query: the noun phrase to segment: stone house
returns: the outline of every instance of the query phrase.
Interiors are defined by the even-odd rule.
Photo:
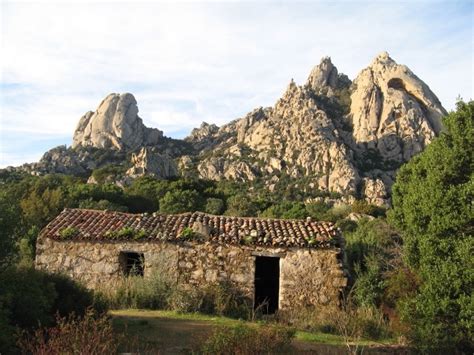
[[[301,306],[326,306],[339,304],[340,295],[347,282],[343,266],[343,237],[333,223],[308,220],[288,220],[218,216],[210,215],[199,212],[174,215],[156,214],[136,214],[80,209],[65,209],[41,231],[37,241],[36,268],[64,273],[82,282],[90,288],[110,284],[126,275],[134,274],[146,277],[155,273],[164,273],[178,283],[199,287],[220,282],[228,282],[254,302],[255,307],[266,300],[269,312]]]

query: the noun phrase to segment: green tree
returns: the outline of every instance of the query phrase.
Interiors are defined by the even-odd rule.
[[[159,201],[160,211],[164,213],[176,213],[191,212],[196,211],[199,205],[199,195],[197,191],[193,190],[175,190],[169,191]]]
[[[252,202],[248,196],[242,194],[238,194],[229,198],[227,201],[228,208],[225,214],[232,216],[239,216],[244,217],[255,216],[257,210],[256,205]]]
[[[456,111],[449,114],[444,121],[445,131],[421,153],[400,169],[393,190],[393,210],[390,214],[391,221],[402,231],[404,246],[404,254],[407,265],[418,273],[421,279],[421,283],[415,297],[403,303],[403,315],[412,325],[414,338],[421,346],[443,348],[455,347],[465,349],[473,347],[474,331],[474,300],[472,293],[474,286],[474,241],[473,236],[474,226],[473,219],[474,171],[474,101],[468,103],[458,102]]]
[[[277,204],[271,206],[265,210],[259,215],[262,217],[279,218],[290,219],[303,219],[307,217],[308,213],[303,203],[299,202],[284,201],[284,202]]]
[[[224,202],[222,199],[216,198],[209,198],[206,200],[205,211],[207,213],[209,213],[215,215],[219,215],[223,213],[225,208]]]
[[[11,262],[15,246],[15,231],[17,227],[20,213],[18,205],[11,201],[7,193],[0,191],[0,268]]]

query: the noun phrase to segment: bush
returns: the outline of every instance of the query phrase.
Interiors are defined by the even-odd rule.
[[[175,311],[185,313],[192,313],[201,311],[204,300],[203,294],[195,288],[188,287],[182,286],[178,286],[174,288],[172,293],[169,298],[169,308]]]
[[[115,309],[124,308],[169,309],[169,302],[174,289],[173,283],[157,274],[153,274],[146,278],[139,276],[130,276],[122,279],[112,288],[99,289],[94,293],[98,304],[105,303],[110,307]]]
[[[169,191],[159,200],[160,212],[173,214],[177,213],[192,212],[196,211],[198,209],[200,197],[198,192],[195,190],[172,190],[174,191]]]
[[[76,282],[67,276],[58,274],[49,274],[45,278],[53,283],[55,291],[57,296],[53,304],[52,309],[60,316],[64,317],[72,313],[76,314],[78,316],[84,315],[87,309],[92,306],[97,313],[104,313],[107,309],[102,305],[96,304],[94,301],[93,293],[82,285]]]
[[[325,220],[326,218],[327,213],[330,209],[332,207],[328,204],[323,202],[315,202],[306,205],[306,209],[309,215],[317,220]]]
[[[76,229],[78,228],[71,227],[67,227],[65,228],[60,230],[59,234],[62,240],[63,239],[68,239],[73,237],[79,233],[80,232]]]
[[[23,353],[28,353],[40,355],[57,354],[117,354],[121,340],[114,332],[110,320],[105,316],[97,317],[92,310],[88,310],[83,317],[79,317],[73,314],[68,317],[56,317],[56,327],[38,329],[31,335],[25,332],[19,341],[19,345]]]
[[[376,308],[372,306],[366,306],[358,307],[352,302],[344,301],[341,307],[328,307],[320,308],[306,307],[294,309],[289,312],[278,312],[278,322],[298,328],[313,332],[320,332],[339,335],[348,337],[352,341],[362,338],[372,339],[376,340],[388,337],[390,334],[388,324],[384,319],[382,313]]]
[[[226,215],[233,216],[248,217],[256,215],[257,209],[256,205],[251,201],[249,197],[243,194],[239,194],[230,197],[227,201],[228,208],[225,213]]]
[[[32,330],[39,326],[50,326],[54,324],[56,313],[63,317],[73,312],[80,315],[85,313],[86,308],[94,305],[92,293],[66,276],[51,274],[29,268],[10,268],[0,272],[0,329],[7,334],[10,334],[10,341],[5,341],[0,335],[0,352],[7,352],[12,345],[13,334],[12,329],[16,327],[26,330]]]
[[[47,279],[47,274],[33,269],[21,269],[11,268],[1,272],[0,277],[0,302],[8,314],[10,324],[21,328],[28,329],[34,328],[40,324],[47,325],[52,325],[54,318],[54,310],[53,305],[58,296],[55,287],[54,283]]]
[[[224,202],[222,199],[216,198],[209,198],[206,200],[205,211],[205,212],[211,214],[216,215],[220,215],[224,212],[225,208]]]
[[[356,222],[348,219],[341,219],[343,220],[339,220],[336,224],[336,226],[340,228],[343,233],[349,232],[353,232],[357,229],[357,225],[358,226]]]
[[[199,311],[206,313],[242,319],[250,319],[252,314],[253,309],[251,300],[236,289],[230,283],[222,282],[222,283],[211,285],[204,289],[202,294],[203,302]]]
[[[474,139],[474,100],[467,103],[459,101],[455,112],[451,112],[443,121],[445,129],[424,151],[413,158],[399,170],[392,192],[393,209],[390,215],[391,221],[402,231],[404,250],[404,260],[409,268],[420,276],[420,285],[414,297],[404,303],[402,315],[410,324],[413,332],[410,336],[420,348],[431,349],[436,348],[452,353],[456,350],[471,353],[474,347],[473,302],[472,291],[474,287],[473,257],[474,239],[472,204],[474,192],[474,157],[473,153]]]
[[[266,354],[284,351],[290,345],[291,341],[295,334],[294,330],[289,328],[276,325],[263,325],[257,327],[240,324],[235,327],[225,327],[217,329],[207,340],[201,347],[202,354]]]

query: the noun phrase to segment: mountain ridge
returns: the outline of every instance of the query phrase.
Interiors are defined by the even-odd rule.
[[[220,127],[213,124],[203,123],[182,140],[167,138],[159,129],[146,127],[139,116],[137,103],[132,94],[109,94],[94,112],[89,111],[80,120],[74,134],[72,148],[58,147],[48,151],[38,163],[24,165],[19,169],[35,174],[55,172],[87,176],[94,169],[109,164],[121,164],[127,167],[123,177],[128,180],[144,175],[152,175],[158,178],[169,178],[181,175],[214,180],[259,181],[270,191],[289,178],[301,183],[301,188],[332,192],[345,196],[364,198],[369,202],[380,205],[389,203],[390,189],[395,177],[397,168],[425,148],[442,130],[441,117],[447,113],[431,89],[407,67],[396,63],[386,52],[382,52],[351,81],[346,75],[339,73],[329,57],[324,57],[311,71],[306,82],[298,86],[292,79],[282,95],[272,107],[260,107]]]

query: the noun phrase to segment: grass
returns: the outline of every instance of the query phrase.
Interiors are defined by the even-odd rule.
[[[131,336],[135,336],[146,343],[163,348],[168,351],[176,351],[191,350],[201,341],[211,334],[216,327],[237,327],[242,321],[225,317],[208,315],[197,313],[179,313],[174,311],[126,309],[127,310],[116,310],[110,311],[116,329],[125,329]],[[316,332],[297,331],[295,337],[296,343],[304,343],[307,345],[318,345],[345,346],[344,338],[338,335]],[[385,346],[390,346],[396,342],[392,339],[381,341],[361,340],[357,343],[362,347]],[[260,322],[244,322],[248,325],[257,327]]]

